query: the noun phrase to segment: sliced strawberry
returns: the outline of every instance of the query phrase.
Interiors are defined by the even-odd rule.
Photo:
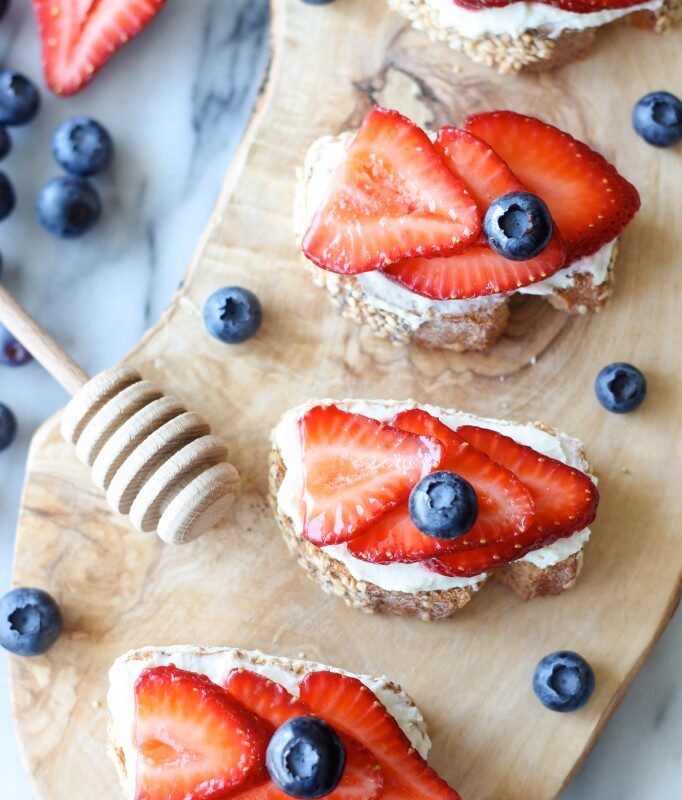
[[[461,576],[471,576],[522,557],[532,551],[585,528],[594,520],[599,499],[597,488],[586,474],[559,461],[543,455],[497,432],[473,426],[462,426],[457,432],[473,446],[516,474],[528,489],[535,503],[536,512],[533,524],[512,543],[496,543],[481,547],[471,553],[448,555],[428,563],[429,567],[442,574]]]
[[[293,716],[312,715],[311,709],[303,702],[293,697],[285,688],[263,676],[248,670],[236,670],[229,677],[226,688],[242,705],[277,728]],[[330,800],[378,800],[382,795],[384,781],[378,762],[370,752],[347,734],[340,733],[346,752],[346,764],[342,778],[336,789],[327,796]],[[241,800],[286,800],[291,797],[282,792],[268,779],[263,783],[236,795]]]
[[[135,745],[138,752],[136,774],[136,800],[206,800],[221,797],[260,778],[264,773],[266,748],[272,729],[237,702],[222,688],[214,684],[205,676],[168,666],[146,669],[135,682]]]
[[[545,201],[566,245],[566,263],[572,263],[582,257],[592,254],[619,235],[634,216],[640,205],[639,193],[603,157],[566,133],[539,120],[509,111],[497,111],[470,116],[465,122],[466,130],[488,143],[526,187]]]
[[[166,0],[33,0],[41,37],[45,78],[50,88],[58,95],[68,95],[76,93],[86,85],[116,50],[140,32],[152,20],[165,4]]]
[[[317,406],[306,413],[299,423],[303,454],[303,475],[304,537],[319,546],[344,542],[359,534],[385,513],[407,499],[411,490],[422,477],[438,468],[443,457],[443,446],[435,439],[406,432],[361,415],[343,411],[335,406]]]
[[[300,684],[301,699],[316,713],[323,717],[336,728],[355,738],[377,758],[384,776],[385,786],[380,800],[461,800],[459,794],[445,783],[428,765],[414,749],[394,718],[379,701],[372,691],[355,678],[328,671],[310,673]]]
[[[481,222],[476,205],[463,185],[445,168],[426,133],[397,112],[377,107],[365,118],[343,162],[333,176],[333,182],[324,205],[316,213],[303,241],[304,254],[318,266],[334,272],[352,274],[377,269],[409,256],[445,254],[478,236]]]
[[[422,534],[412,523],[406,502],[380,518],[369,530],[348,543],[349,551],[358,558],[376,563],[409,562],[420,561],[437,555],[476,548],[483,543],[508,540],[518,536],[531,525],[534,517],[534,505],[529,492],[519,479],[508,470],[471,446],[455,432],[435,417],[420,409],[412,409],[399,413],[390,424],[408,431],[437,438],[445,446],[445,454],[441,468],[455,472],[471,483],[476,492],[479,503],[479,513],[474,526],[463,536],[454,540],[439,540]]]

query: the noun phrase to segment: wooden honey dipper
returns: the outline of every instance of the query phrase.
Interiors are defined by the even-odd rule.
[[[60,428],[64,438],[75,447],[78,458],[90,467],[93,480],[105,493],[109,505],[117,512],[128,516],[134,527],[143,532],[156,531],[165,542],[181,544],[195,539],[218,523],[232,503],[239,488],[239,473],[227,459],[227,449],[218,438],[210,434],[210,426],[198,415],[185,409],[176,398],[164,395],[130,366],[108,368],[91,379],[71,357],[19,304],[0,283],[0,320],[72,397],[63,414]]]

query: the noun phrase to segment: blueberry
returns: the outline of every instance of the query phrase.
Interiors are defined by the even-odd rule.
[[[560,651],[548,655],[541,660],[535,670],[533,678],[533,688],[537,697],[544,706],[553,711],[567,712],[576,710],[584,706],[590,698],[595,688],[595,679],[593,671],[585,659],[576,653],[569,651]]]
[[[0,160],[4,159],[8,155],[11,150],[11,139],[7,130],[5,126],[0,126]]]
[[[0,365],[11,366],[20,366],[26,364],[32,359],[31,355],[18,340],[16,340],[10,332],[0,323]]]
[[[0,172],[0,220],[5,219],[11,213],[15,206],[16,202],[16,198],[13,186],[4,172]]]
[[[331,2],[333,2],[333,0],[302,0],[304,3],[314,5],[322,5],[327,4]]]
[[[552,236],[553,224],[549,210],[544,202],[537,196],[527,192],[512,192],[497,198],[491,203],[486,212],[483,223],[483,232],[491,248],[508,260],[519,261],[531,259],[544,250]]]
[[[16,419],[12,411],[4,404],[0,402],[0,453],[11,445],[15,438],[17,430],[17,426]]]
[[[84,178],[73,176],[60,176],[49,181],[40,191],[37,202],[37,213],[39,221],[50,232],[58,236],[67,238],[80,236],[87,232],[98,220],[101,212],[100,197],[94,187]]]
[[[414,525],[425,535],[439,539],[453,539],[463,535],[471,528],[476,520],[478,511],[478,501],[472,485],[455,473],[443,470],[432,473],[424,477],[411,491],[408,504],[409,514]]]
[[[73,117],[64,121],[55,131],[52,143],[53,153],[58,163],[69,173],[82,176],[90,176],[102,171],[110,164],[113,154],[113,142],[107,130],[98,122],[93,119],[85,117]]]
[[[682,140],[682,101],[673,94],[663,91],[657,91],[646,95],[637,102],[632,113],[632,122],[635,130],[647,143],[659,147],[666,147],[674,145]]]
[[[2,19],[7,11],[9,7],[10,4],[10,0],[0,0],[0,19]]]
[[[262,318],[262,310],[260,302],[255,294],[248,290],[240,287],[233,286],[223,288],[217,291],[209,297],[204,306],[203,315],[205,326],[210,334],[221,341],[232,344],[243,342],[255,335],[261,326]]]
[[[646,397],[647,387],[646,379],[640,370],[628,363],[616,362],[605,367],[599,372],[595,381],[595,390],[597,398],[603,407],[615,413],[627,413],[639,407]]]
[[[35,85],[22,74],[3,69],[0,73],[0,125],[20,125],[29,122],[37,113],[40,103],[40,97]]]
[[[340,782],[345,766],[345,749],[339,736],[327,723],[318,718],[310,716],[298,716],[290,719],[276,730],[268,746],[266,754],[266,766],[273,783],[284,793],[297,798],[319,798],[330,794]]]
[[[42,654],[52,647],[62,631],[63,621],[61,612],[54,598],[43,590],[32,588],[17,588],[0,597],[0,645],[10,652],[23,656],[34,656]]]

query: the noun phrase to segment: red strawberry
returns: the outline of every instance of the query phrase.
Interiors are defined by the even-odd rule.
[[[461,800],[459,794],[441,779],[416,752],[394,718],[388,712],[371,690],[355,678],[328,671],[310,673],[300,684],[301,699],[315,712],[322,716],[336,728],[352,736],[375,755],[384,775],[385,784],[381,800]]]
[[[428,563],[431,568],[443,574],[461,576],[470,576],[522,557],[531,551],[583,529],[594,520],[599,499],[596,487],[587,475],[556,460],[538,453],[531,448],[517,443],[511,438],[490,430],[471,426],[462,426],[457,432],[473,446],[516,474],[528,489],[535,503],[536,512],[533,524],[512,543],[495,543],[466,554],[448,555]]]
[[[304,537],[319,546],[347,541],[362,532],[389,510],[407,499],[412,488],[422,477],[438,468],[443,456],[443,447],[437,440],[405,432],[362,415],[345,412],[334,406],[317,406],[306,413],[299,423],[303,454],[303,473]]]
[[[271,730],[265,723],[234,700],[225,690],[214,684],[205,676],[168,666],[146,669],[135,682],[135,744],[138,751],[136,800],[207,800],[230,793],[260,777],[265,769],[265,753]]]
[[[491,249],[481,234],[477,241],[456,254],[431,259],[419,258],[406,259],[385,269],[386,274],[415,293],[432,299],[443,300],[482,296],[488,294],[512,291],[550,276],[565,265],[565,248],[556,227],[550,244],[535,258],[521,262],[508,260]],[[466,131],[445,127],[439,131],[435,147],[453,174],[467,186],[483,216],[492,201],[501,195],[526,189],[505,163],[487,144]]]
[[[545,201],[566,244],[566,263],[571,263],[596,251],[619,235],[634,216],[640,205],[639,193],[603,157],[569,135],[539,120],[509,111],[498,111],[470,116],[465,123],[466,130],[488,143],[526,187]]]
[[[293,716],[312,715],[311,710],[306,704],[292,696],[285,688],[263,676],[248,670],[236,670],[229,677],[226,688],[242,705],[277,728]],[[340,733],[346,752],[346,764],[341,781],[335,790],[327,796],[330,800],[378,800],[383,790],[383,776],[377,761],[369,751],[348,735]],[[278,789],[271,781],[267,781],[235,796],[243,800],[286,800],[290,797]]]
[[[58,95],[71,95],[82,89],[118,48],[135,36],[152,20],[165,4],[165,0],[33,0],[41,37],[45,78],[50,88]]]
[[[349,542],[348,546],[351,553],[360,559],[377,563],[408,562],[420,561],[437,555],[475,548],[482,542],[504,541],[521,534],[533,522],[534,508],[529,492],[516,476],[470,445],[466,441],[435,417],[420,409],[413,409],[398,414],[391,424],[411,432],[438,438],[445,447],[445,456],[441,468],[453,471],[468,480],[475,489],[479,502],[479,513],[476,522],[467,534],[455,540],[439,540],[422,534],[412,523],[406,503],[383,516],[365,533]]]
[[[431,256],[447,253],[478,236],[481,219],[475,204],[463,185],[445,167],[425,133],[398,112],[377,107],[364,120],[349,150],[345,161],[336,171],[324,206],[318,210],[302,242],[305,255],[318,266],[334,272],[353,274],[380,268],[402,258],[419,255]]]

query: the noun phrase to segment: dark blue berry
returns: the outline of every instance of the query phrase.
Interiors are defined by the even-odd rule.
[[[537,196],[527,192],[512,192],[497,198],[490,204],[483,220],[483,232],[491,248],[508,260],[521,261],[533,258],[545,249],[552,236],[553,225],[549,210],[544,202]]]
[[[55,131],[52,144],[54,156],[59,164],[69,173],[81,176],[91,176],[104,170],[110,164],[113,154],[113,142],[107,130],[98,122],[93,119],[85,117],[74,117],[64,121]]]
[[[0,600],[0,645],[10,652],[23,656],[35,656],[46,652],[57,640],[62,630],[63,620],[61,612],[54,598],[43,590],[32,588],[17,588],[4,595]]]
[[[11,150],[11,139],[7,130],[4,126],[0,126],[0,160],[4,159],[8,155]]]
[[[3,69],[0,73],[0,125],[20,125],[29,122],[37,113],[40,103],[40,96],[34,84],[25,76],[19,73]]]
[[[26,364],[32,359],[31,355],[18,340],[16,340],[10,332],[0,323],[0,364],[7,366],[20,366]]]
[[[97,191],[86,179],[74,176],[60,176],[49,181],[40,191],[37,202],[37,213],[39,221],[50,232],[58,236],[67,238],[81,236],[93,227],[99,218],[101,211],[101,203]]]
[[[632,111],[632,122],[635,130],[647,143],[659,147],[666,147],[674,145],[682,140],[682,101],[673,94],[663,91],[657,91],[646,95],[639,100]]]
[[[290,719],[276,730],[268,746],[266,754],[266,766],[273,783],[284,793],[297,798],[319,798],[330,794],[340,782],[345,765],[345,749],[337,733],[325,722],[319,718],[308,716],[298,716]]]
[[[5,219],[11,213],[15,206],[16,202],[16,198],[13,186],[4,172],[0,172],[0,220]]]
[[[595,383],[595,390],[597,398],[603,407],[615,413],[625,413],[635,410],[646,398],[647,386],[646,379],[640,370],[630,364],[622,362],[616,362],[605,367],[598,373]]]
[[[314,5],[322,5],[327,4],[331,2],[333,2],[333,0],[302,0],[304,3]]]
[[[15,438],[17,430],[17,424],[16,419],[12,411],[4,404],[0,402],[0,452],[6,449],[11,445]]]
[[[533,678],[533,688],[537,697],[544,706],[553,711],[567,712],[576,710],[584,706],[590,698],[595,688],[595,679],[593,671],[585,659],[576,653],[569,651],[559,651],[544,657],[536,667]]]
[[[10,4],[10,0],[0,0],[0,19],[2,19],[8,9]]]
[[[209,297],[204,306],[203,315],[205,326],[210,334],[221,341],[232,344],[243,342],[255,335],[261,326],[262,318],[262,310],[260,302],[255,294],[248,290],[240,287],[233,286],[223,288],[217,291]]]
[[[412,490],[409,498],[408,509],[412,522],[425,535],[440,539],[453,539],[463,535],[473,526],[478,514],[478,501],[474,490],[470,483],[455,473],[445,470],[432,473],[423,478]]]

